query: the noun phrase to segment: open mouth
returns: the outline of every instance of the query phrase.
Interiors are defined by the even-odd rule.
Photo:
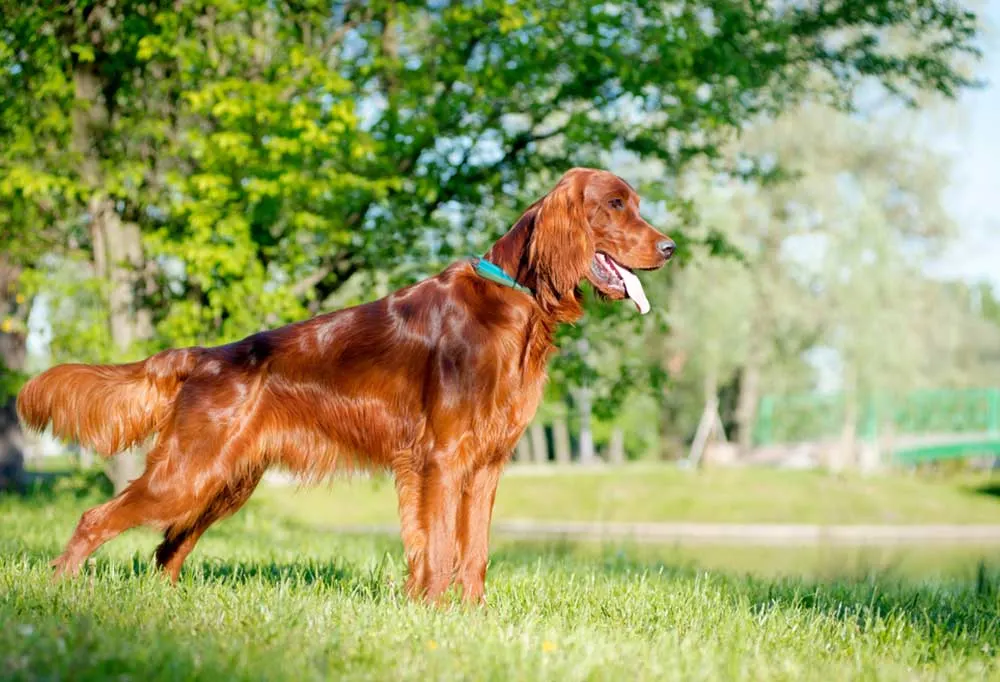
[[[618,263],[606,253],[597,252],[592,262],[592,272],[599,283],[599,288],[608,293],[616,293],[628,298],[634,302],[641,315],[649,312],[650,306],[642,285],[637,276],[629,269]]]

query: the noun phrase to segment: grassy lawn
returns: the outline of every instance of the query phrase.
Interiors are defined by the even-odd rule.
[[[519,471],[512,467],[501,481],[497,497],[495,518],[499,520],[594,521],[657,521],[849,524],[1000,523],[1000,498],[988,475],[936,479],[914,474],[865,478],[854,476],[835,477],[821,472],[766,470],[722,470],[695,472],[665,467],[629,467],[610,471]],[[390,478],[344,480],[317,488],[262,487],[256,497],[275,510],[307,523],[329,526],[396,522],[396,496]]]
[[[52,584],[46,562],[60,550],[82,510],[94,501],[67,497],[0,500],[0,678],[7,680],[67,679],[86,680],[387,679],[576,680],[689,679],[693,680],[1000,679],[996,656],[1000,641],[1000,559],[995,550],[918,550],[901,557],[829,554],[821,550],[710,551],[664,548],[497,542],[488,581],[489,610],[435,610],[405,603],[398,589],[404,576],[399,543],[393,538],[328,534],[276,515],[269,500],[254,500],[241,514],[213,528],[192,555],[176,589],[150,572],[148,558],[158,539],[150,532],[132,532],[107,545],[79,581]]]

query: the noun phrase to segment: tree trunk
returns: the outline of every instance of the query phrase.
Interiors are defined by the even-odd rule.
[[[608,450],[608,462],[615,465],[620,465],[624,464],[626,460],[625,451],[625,443],[624,432],[619,428],[615,428],[612,432]]]
[[[581,387],[577,392],[577,400],[579,408],[580,426],[579,444],[580,450],[580,454],[579,458],[580,464],[585,466],[595,464],[596,458],[591,423],[592,411],[591,402],[590,389],[586,387]]]
[[[530,429],[531,444],[534,462],[540,464],[544,464],[548,462],[548,449],[544,425],[536,420],[531,424]]]
[[[671,397],[669,393],[670,388],[664,388],[664,395],[661,399],[659,422],[659,439],[657,459],[662,460],[669,460],[676,459],[681,451],[677,446],[677,440],[674,419],[674,407],[671,403]]]
[[[151,313],[138,305],[137,296],[140,280],[138,274],[143,266],[143,253],[138,225],[123,222],[110,199],[95,197],[90,206],[95,267],[99,275],[111,283],[108,294],[109,318],[112,341],[123,359],[138,341],[149,338],[151,334]],[[114,485],[116,495],[141,474],[144,467],[144,456],[138,447],[112,457],[107,463],[107,473]]]
[[[26,336],[9,328],[5,321],[14,313],[16,298],[12,302],[10,293],[19,274],[18,269],[10,265],[5,257],[0,257],[0,324],[5,325],[0,330],[0,490],[15,489],[23,483],[24,465],[24,437],[16,412],[16,383],[11,375],[25,370],[26,352]]]
[[[95,267],[99,275],[110,282],[108,298],[112,339],[118,351],[124,354],[128,353],[135,343],[150,338],[152,334],[151,310],[143,307],[139,294],[143,284],[142,273],[144,262],[140,230],[137,224],[123,222],[110,199],[97,197],[90,205]]]
[[[25,350],[25,337],[21,334],[0,332],[0,375],[0,413],[0,490],[19,489],[24,479],[24,437],[16,412],[16,393],[7,394],[6,379],[10,379],[10,374],[24,370]]]
[[[760,368],[756,354],[752,351],[746,365],[741,370],[740,392],[738,399],[736,418],[738,427],[738,439],[739,457],[744,458],[749,455],[753,447],[753,434],[759,398]]]
[[[15,407],[15,397],[9,396],[0,407],[0,491],[20,489],[24,481],[24,446],[23,433],[20,427]]]
[[[704,381],[704,393],[705,405],[689,451],[688,460],[695,467],[700,466],[705,449],[719,422],[718,413],[719,402],[718,397],[718,382],[714,372],[710,372]]]
[[[857,443],[857,431],[858,409],[856,394],[851,390],[844,392],[845,399],[844,413],[841,437],[839,444],[835,444],[830,448],[827,465],[830,472],[837,473],[854,466]]]
[[[658,427],[659,439],[657,458],[661,460],[674,460],[681,458],[684,448],[683,439],[679,438],[675,421],[676,407],[674,403],[674,388],[669,381],[664,387],[660,400],[659,423]],[[668,352],[663,361],[667,371],[672,380],[680,377],[687,363],[687,355],[682,351],[677,352]]]
[[[522,435],[517,444],[515,449],[514,458],[515,461],[521,463],[526,463],[530,462],[532,458],[531,453],[530,441],[526,435]]]
[[[103,184],[100,163],[100,141],[110,127],[109,95],[94,65],[82,63],[75,66],[73,75],[75,94],[79,104],[73,115],[73,139],[76,150],[82,156],[81,173],[93,193],[88,204],[95,274],[109,283],[108,300],[111,338],[120,357],[115,359],[124,360],[137,341],[151,337],[151,312],[143,307],[136,296],[144,263],[139,225],[122,222],[113,198],[106,195],[100,190]],[[141,473],[143,465],[141,453],[131,451],[118,454],[108,462],[107,473],[118,493]]]
[[[556,463],[562,465],[567,465],[571,463],[571,452],[569,432],[566,419],[562,418],[556,418],[553,423],[553,437]]]
[[[584,384],[577,389],[576,396],[579,413],[580,425],[579,443],[580,451],[579,463],[585,466],[594,464],[596,460],[596,455],[594,446],[591,421],[592,417],[592,405],[590,388]],[[580,338],[577,343],[577,351],[581,358],[586,358],[589,351],[589,344],[586,338]]]

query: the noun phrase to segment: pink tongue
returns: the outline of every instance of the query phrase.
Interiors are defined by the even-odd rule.
[[[619,267],[614,261],[609,258],[608,260],[613,266],[623,281],[627,295],[636,304],[638,311],[642,314],[648,313],[650,309],[650,305],[646,296],[642,285],[637,276],[623,267]]]

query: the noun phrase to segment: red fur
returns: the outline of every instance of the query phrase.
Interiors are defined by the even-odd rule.
[[[437,600],[454,579],[471,602],[482,599],[492,507],[500,472],[539,404],[556,326],[580,317],[579,284],[587,278],[611,299],[622,293],[603,289],[590,271],[596,248],[630,268],[658,268],[667,259],[656,247],[666,238],[638,217],[638,199],[626,183],[607,172],[579,169],[567,173],[552,192],[527,210],[514,227],[489,250],[488,258],[535,292],[531,296],[478,277],[468,262],[455,263],[440,274],[371,303],[255,335],[224,347],[167,351],[140,362],[116,366],[62,365],[28,382],[17,399],[24,424],[38,431],[51,424],[54,433],[110,456],[157,434],[143,474],[114,499],[85,513],[65,551],[55,562],[59,573],[76,573],[88,555],[113,536],[136,525],[152,525],[165,531],[155,558],[174,580],[201,534],[215,521],[238,510],[251,495],[267,467],[279,466],[311,479],[352,467],[390,469],[395,475],[404,545],[409,567],[408,594]],[[628,210],[608,210],[608,197],[624,197]]]
[[[53,434],[62,439],[77,442],[105,456],[111,456],[142,442],[156,431],[157,426],[168,413],[179,388],[196,364],[199,354],[196,350],[164,351],[143,361],[122,365],[93,365],[67,364],[54,367],[29,381],[18,394],[17,410],[22,420],[30,429],[41,430],[51,423]]]

